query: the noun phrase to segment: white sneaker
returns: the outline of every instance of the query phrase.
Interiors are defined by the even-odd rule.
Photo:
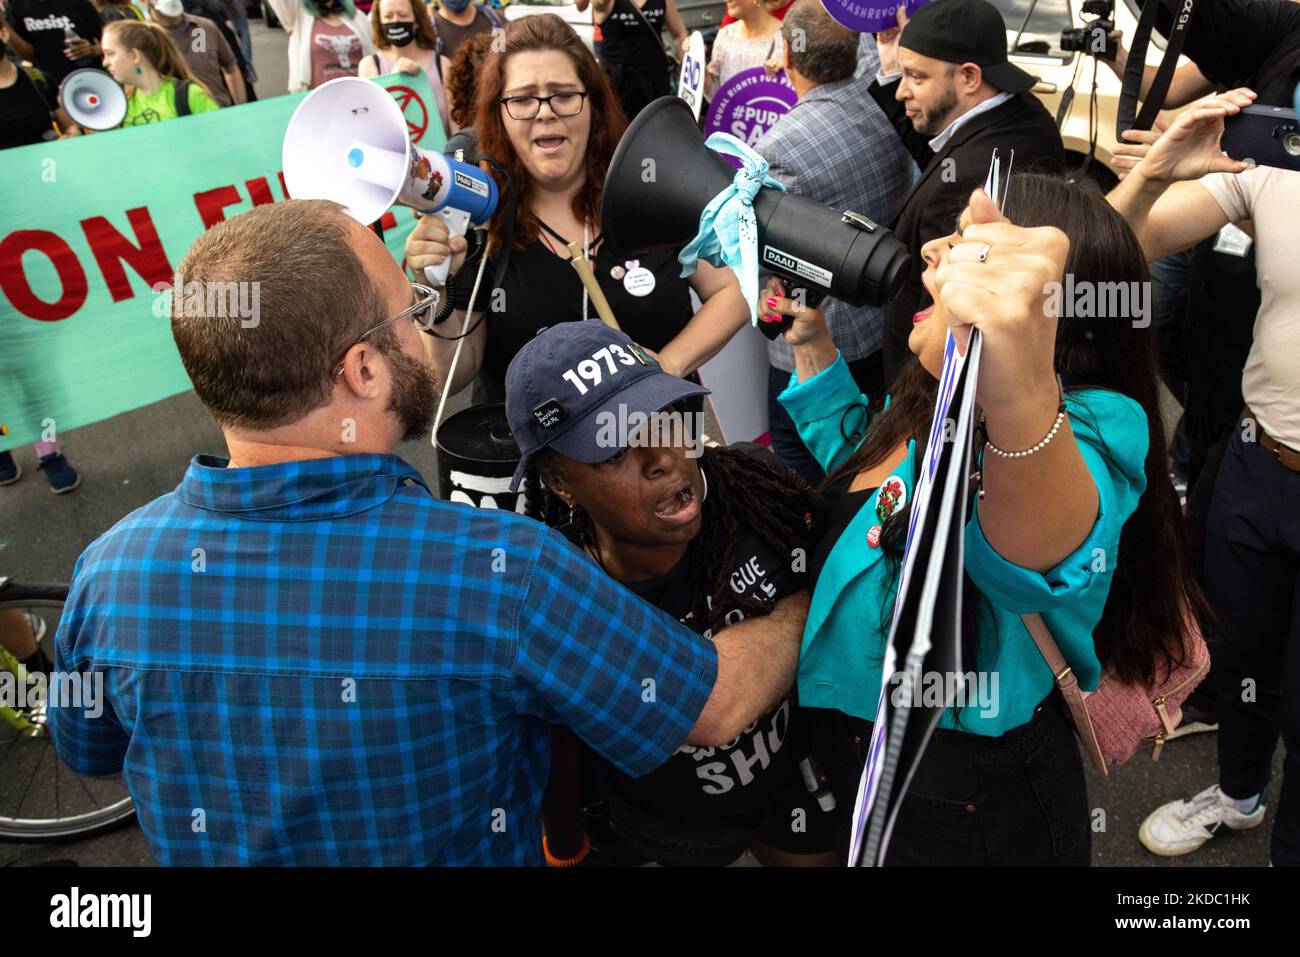
[[[1160,856],[1171,857],[1190,853],[1201,847],[1223,826],[1236,830],[1250,829],[1262,823],[1265,813],[1265,805],[1262,799],[1250,813],[1244,814],[1236,810],[1233,800],[1224,795],[1217,784],[1202,791],[1189,800],[1173,801],[1158,808],[1145,819],[1139,829],[1139,839],[1148,850]]]

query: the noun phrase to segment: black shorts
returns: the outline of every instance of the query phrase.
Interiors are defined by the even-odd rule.
[[[724,866],[742,855],[757,840],[781,852],[793,854],[815,854],[831,852],[835,847],[834,815],[823,810],[805,785],[796,765],[766,806],[745,815],[720,819],[676,817],[644,808],[625,799],[604,779],[604,800],[600,802],[600,823],[592,819],[592,808],[586,809],[588,830],[603,830],[621,846],[601,856],[622,864],[652,861],[665,866]]]

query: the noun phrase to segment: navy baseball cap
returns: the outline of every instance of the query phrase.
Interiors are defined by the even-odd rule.
[[[517,490],[529,458],[547,446],[576,461],[593,464],[606,461],[620,450],[600,441],[606,416],[615,415],[615,421],[625,421],[633,411],[651,415],[685,398],[710,394],[707,388],[664,372],[658,362],[624,333],[595,320],[565,322],[543,329],[514,356],[506,374],[506,417],[523,456],[511,482],[511,491]]]

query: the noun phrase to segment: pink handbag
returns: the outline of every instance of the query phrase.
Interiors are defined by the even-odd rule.
[[[1204,677],[1209,665],[1208,650],[1198,626],[1189,617],[1183,640],[1183,665],[1172,669],[1157,685],[1127,684],[1104,674],[1096,692],[1083,693],[1070,666],[1066,662],[1040,615],[1026,614],[1021,616],[1032,638],[1051,669],[1072,718],[1076,731],[1096,770],[1104,775],[1108,775],[1108,764],[1124,764],[1148,739],[1153,743],[1152,760],[1158,760],[1166,738],[1177,726],[1181,718],[1181,704]]]

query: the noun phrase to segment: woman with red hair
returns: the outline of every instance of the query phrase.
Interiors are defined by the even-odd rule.
[[[514,237],[507,235],[501,204],[490,228],[488,254],[494,259],[513,238],[512,251],[499,289],[483,283],[451,386],[455,393],[479,375],[484,400],[502,398],[505,370],[517,351],[543,327],[598,316],[569,260],[568,242],[585,248],[601,288],[623,330],[643,347],[655,351],[666,371],[685,377],[718,352],[750,316],[734,273],[701,262],[690,279],[683,279],[674,249],[627,260],[601,241],[600,202],[609,163],[627,122],[603,69],[570,26],[553,13],[525,17],[506,26],[502,48],[491,50],[481,69],[474,124],[482,153],[509,170],[509,181],[498,175],[500,187],[519,191]],[[464,239],[451,239],[440,216],[423,217],[406,242],[406,264],[417,271],[452,257],[447,301],[456,306],[452,321],[431,329],[431,361],[442,376],[448,373],[474,277],[469,269],[457,276],[466,248]],[[690,291],[694,290],[704,305],[693,313]],[[479,321],[486,309],[493,313],[486,321]],[[493,275],[491,261],[484,277]]]

